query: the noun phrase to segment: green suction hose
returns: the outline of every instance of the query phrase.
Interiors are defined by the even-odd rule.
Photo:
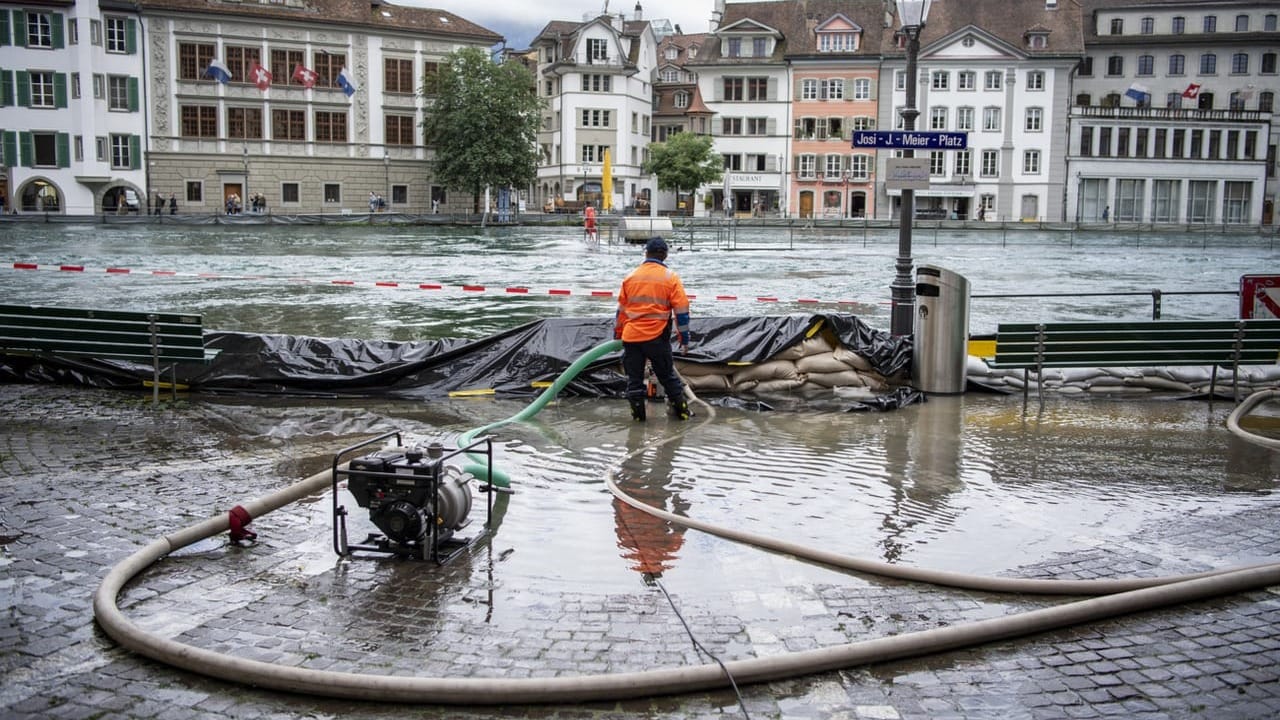
[[[510,417],[469,431],[459,438],[458,447],[464,447],[474,441],[476,437],[511,422],[528,420],[539,412],[583,370],[601,357],[622,350],[622,342],[618,340],[610,340],[593,348],[581,356],[556,378],[552,385],[542,392],[533,402],[518,413]],[[467,453],[470,464],[464,466],[463,470],[480,479],[488,477],[494,487],[510,488],[510,477],[504,472],[488,465],[484,456],[473,453]]]

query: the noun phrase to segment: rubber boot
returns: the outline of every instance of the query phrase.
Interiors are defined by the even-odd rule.
[[[669,409],[671,417],[681,420],[686,420],[690,418],[691,414],[686,400],[682,398],[678,399],[673,399],[669,401]]]
[[[646,401],[642,398],[629,398],[632,418],[637,421],[641,422],[645,422],[646,418]]]

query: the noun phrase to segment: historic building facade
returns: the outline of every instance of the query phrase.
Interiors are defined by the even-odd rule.
[[[1222,224],[1275,224],[1278,193],[1276,96],[1280,89],[1277,59],[1280,54],[1279,6],[1272,2],[1094,2],[1086,3],[1084,26],[1087,54],[1075,74],[1069,131],[1067,219],[1084,222],[1112,222]]]
[[[133,3],[83,2],[47,2],[36,5],[0,4],[0,182],[5,212],[74,214],[92,214],[100,211],[142,213],[148,209],[145,161],[145,70],[141,48],[141,23]]]
[[[547,208],[564,207],[564,202],[601,204],[606,184],[611,185],[611,207],[619,210],[650,202],[654,188],[653,177],[642,172],[652,127],[653,109],[653,81],[658,41],[650,24],[642,18],[639,5],[631,21],[620,15],[602,15],[581,23],[552,21],[536,36],[533,49],[537,51],[537,88],[546,105],[538,138],[540,159],[534,197],[535,205]],[[609,166],[610,183],[605,182],[606,158]]]

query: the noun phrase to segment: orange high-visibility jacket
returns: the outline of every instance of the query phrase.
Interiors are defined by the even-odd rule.
[[[688,332],[689,302],[678,274],[666,267],[662,262],[651,258],[644,262],[624,279],[620,293],[616,325],[621,331],[621,339],[625,342],[641,342],[657,338],[665,329],[672,313],[676,314],[678,332]]]

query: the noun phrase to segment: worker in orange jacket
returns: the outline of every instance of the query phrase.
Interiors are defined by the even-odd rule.
[[[597,227],[597,214],[594,206],[589,205],[585,208],[584,215],[584,229],[587,241],[593,243],[598,240]]]
[[[684,385],[675,369],[671,346],[671,317],[674,312],[678,342],[683,352],[687,352],[689,341],[689,302],[679,276],[665,265],[669,247],[661,237],[653,237],[646,243],[644,262],[624,279],[619,296],[619,305],[615,322],[615,338],[623,341],[623,366],[627,376],[626,394],[630,404],[633,419],[643,422],[646,418],[644,369],[646,361],[650,363],[656,377],[666,392],[672,416],[682,420],[691,417],[684,395]]]

